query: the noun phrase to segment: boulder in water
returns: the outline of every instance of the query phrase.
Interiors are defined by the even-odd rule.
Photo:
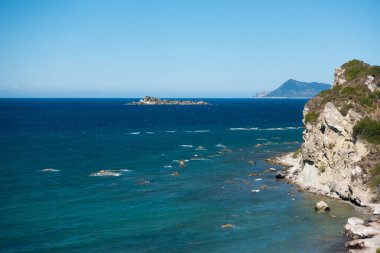
[[[319,201],[315,206],[315,211],[319,212],[328,211],[330,210],[330,208],[327,203],[323,201]]]

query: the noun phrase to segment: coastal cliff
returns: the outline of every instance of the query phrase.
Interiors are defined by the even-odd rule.
[[[321,93],[307,103],[303,112],[303,121],[305,128],[303,135],[304,142],[300,150],[293,154],[294,159],[292,163],[298,165],[292,167],[289,171],[288,178],[304,189],[348,200],[358,205],[364,206],[379,201],[380,147],[380,66],[372,66],[357,60],[353,60],[344,64],[335,71],[333,88]]]
[[[364,225],[364,221],[349,220],[345,228],[345,234],[352,239],[347,245],[351,252],[371,252],[377,247],[380,247],[380,221],[378,217],[380,213],[380,182],[380,66],[371,66],[361,61],[351,60],[335,70],[333,87],[320,93],[306,104],[303,113],[303,121],[305,128],[303,135],[303,143],[300,149],[293,153],[275,159],[274,161],[288,167],[286,178],[297,185],[300,189],[349,201],[356,205],[370,207],[374,217]]]

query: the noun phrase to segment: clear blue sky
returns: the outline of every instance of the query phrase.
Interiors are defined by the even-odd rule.
[[[12,1],[0,0],[0,97],[140,97],[146,95],[165,97],[249,97],[259,91],[274,89],[289,78],[306,81],[332,82],[334,68],[353,58],[361,59],[371,64],[380,65],[380,1],[327,0],[301,1],[268,0],[258,1],[220,0],[210,1],[202,0],[176,1],[154,0],[108,0]]]

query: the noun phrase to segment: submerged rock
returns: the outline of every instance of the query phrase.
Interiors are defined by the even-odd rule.
[[[186,165],[186,164],[185,160],[181,160],[183,159],[179,160],[179,166],[181,167],[185,167]]]
[[[323,201],[319,201],[315,206],[315,211],[319,211],[317,212],[323,211],[321,212],[325,211],[329,211],[330,209],[330,208],[327,203]]]
[[[221,225],[222,230],[223,229],[232,228],[235,226],[232,224],[225,224]]]
[[[276,179],[285,179],[285,175],[281,173],[280,173],[276,175]]]
[[[175,176],[175,177],[180,175],[179,172],[176,171],[170,174],[173,176]]]

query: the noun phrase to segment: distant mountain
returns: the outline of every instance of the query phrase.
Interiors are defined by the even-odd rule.
[[[274,97],[283,98],[311,98],[319,93],[324,90],[330,89],[331,85],[329,84],[313,82],[310,83],[298,81],[296,80],[290,79],[284,83],[278,88],[270,92],[266,93],[261,92],[256,95],[256,97],[267,98],[276,98]]]

